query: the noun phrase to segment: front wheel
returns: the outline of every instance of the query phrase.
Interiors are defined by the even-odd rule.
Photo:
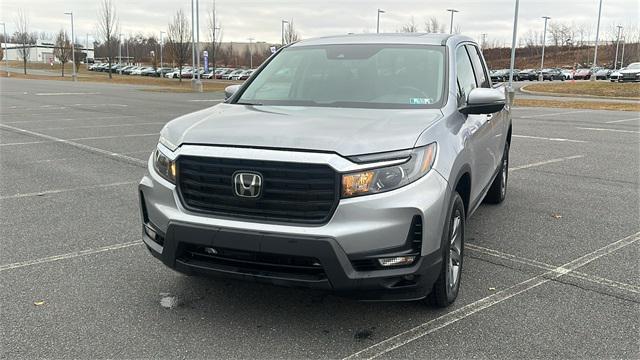
[[[506,142],[499,172],[496,176],[490,188],[485,197],[484,202],[492,204],[498,204],[504,201],[506,194],[508,178],[509,154],[509,144]]]
[[[454,192],[450,203],[448,215],[448,220],[443,231],[441,251],[443,260],[439,276],[435,284],[429,297],[430,302],[437,307],[446,307],[453,303],[456,299],[459,291],[463,262],[464,245],[465,213],[464,204],[461,197],[458,192]]]

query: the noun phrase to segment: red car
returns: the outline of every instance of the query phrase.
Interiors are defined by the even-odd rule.
[[[577,69],[573,77],[576,80],[586,80],[590,79],[592,73],[591,69],[584,68],[582,69]]]

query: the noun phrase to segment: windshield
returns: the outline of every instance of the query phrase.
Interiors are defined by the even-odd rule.
[[[368,44],[305,46],[287,48],[275,56],[248,86],[237,100],[236,103],[259,105],[282,105],[381,108],[417,108],[434,107],[441,102],[444,90],[445,70],[444,46]]]
[[[634,63],[630,64],[627,68],[628,69],[640,69],[640,63]]]

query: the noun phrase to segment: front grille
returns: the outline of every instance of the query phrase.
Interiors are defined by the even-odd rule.
[[[225,216],[247,218],[260,220],[305,223],[323,223],[328,221],[338,203],[339,183],[338,174],[328,165],[235,159],[186,156],[180,156],[177,161],[179,191],[184,206],[189,210]],[[262,194],[258,199],[238,197],[234,193],[232,175],[237,171],[247,171],[261,174],[263,178],[262,187]]]
[[[258,274],[276,276],[293,276],[297,278],[311,280],[320,280],[327,279],[324,270],[319,260],[312,257],[285,255],[269,253],[238,250],[223,248],[215,248],[215,252],[210,250],[208,253],[203,246],[188,244],[184,244],[178,259],[184,262],[209,267],[229,267],[241,273]]]

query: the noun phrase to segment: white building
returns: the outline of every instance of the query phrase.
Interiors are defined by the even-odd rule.
[[[53,42],[44,40],[37,40],[37,43],[32,45],[27,45],[30,48],[28,60],[30,62],[38,62],[49,63],[53,62],[58,63],[60,61],[53,56],[55,45]],[[22,48],[22,44],[2,43],[3,52],[6,48],[5,55],[6,59],[10,61],[22,61],[18,50]],[[87,49],[80,44],[76,44],[78,50],[87,54],[87,58],[92,59],[94,58],[94,49],[92,48],[93,44],[89,44],[91,47]]]

